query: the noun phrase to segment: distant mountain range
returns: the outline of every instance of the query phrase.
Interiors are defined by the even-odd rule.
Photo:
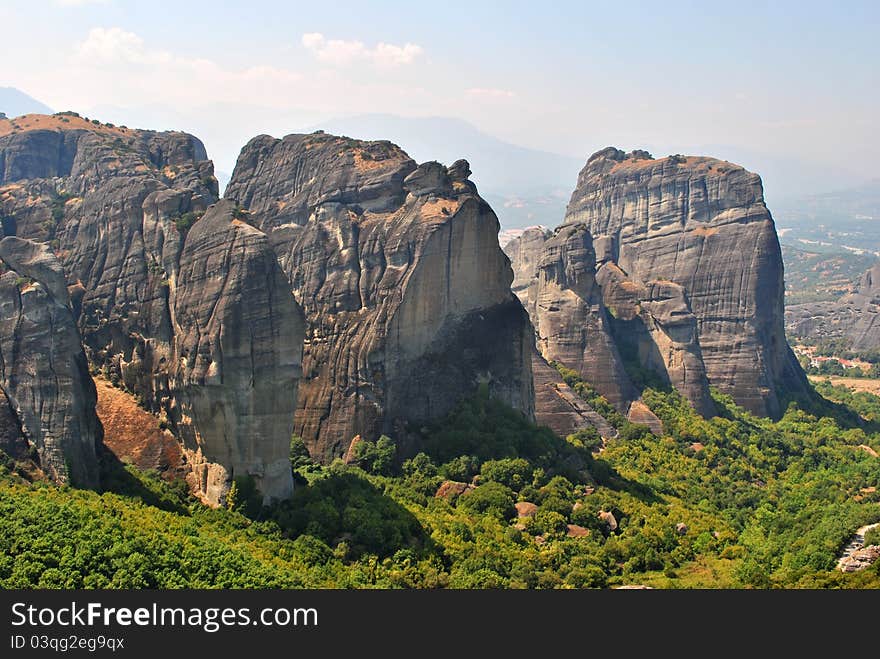
[[[802,214],[817,219],[830,216],[864,220],[880,220],[880,179],[875,179],[856,186],[837,191],[804,196],[789,202],[784,202],[780,204],[781,209],[786,210],[793,207],[799,210]]]
[[[5,114],[10,118],[32,113],[47,114],[53,113],[53,110],[46,105],[17,89],[10,87],[0,87],[0,112]]]

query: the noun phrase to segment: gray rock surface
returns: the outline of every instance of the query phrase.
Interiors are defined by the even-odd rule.
[[[307,327],[296,429],[315,456],[325,460],[344,455],[356,434],[369,442],[386,432],[405,444],[405,425],[439,418],[482,383],[497,397],[531,417],[534,409],[530,357],[533,334],[525,312],[509,290],[513,276],[508,260],[498,246],[498,219],[467,178],[470,168],[464,160],[447,169],[438,163],[417,164],[390,142],[366,142],[319,133],[275,139],[264,135],[254,139],[243,149],[225,195],[244,206],[252,223],[270,235],[295,297],[305,311]]]
[[[220,501],[228,478],[246,474],[254,477],[261,492],[268,498],[287,498],[293,487],[289,459],[289,440],[292,433],[301,366],[304,319],[289,290],[286,279],[265,234],[235,217],[235,206],[224,200],[212,206],[189,233],[181,256],[173,294],[174,343],[169,385],[177,405],[177,427],[194,468],[195,483],[210,502]]]
[[[19,418],[5,392],[0,387],[0,450],[10,457],[19,461],[27,459],[30,452],[30,446],[23,432]]]
[[[502,246],[505,252],[509,256],[514,273],[514,279],[512,285],[512,289],[524,305],[528,305],[528,291],[537,270],[545,241],[551,236],[552,232],[542,227],[530,227]]]
[[[71,116],[30,116],[0,123],[0,214],[5,232],[49,243],[62,261],[89,360],[113,382],[136,395],[141,404],[167,421],[183,444],[196,493],[211,504],[220,504],[234,476],[253,475],[266,498],[285,497],[293,487],[287,458],[296,390],[303,325],[298,307],[287,289],[266,235],[235,217],[229,203],[205,212],[217,199],[217,182],[201,141],[183,132],[157,133],[93,123]]]
[[[540,425],[548,427],[561,437],[565,437],[589,426],[594,427],[604,439],[617,437],[617,431],[599,414],[576,394],[564,381],[556,369],[549,365],[538,352],[534,350],[532,364],[535,392],[535,412],[536,422]]]
[[[806,342],[818,342],[832,339],[841,340],[850,348],[857,351],[873,351],[880,350],[880,262],[864,273],[855,292],[842,296],[838,301],[810,303],[788,306],[785,311],[786,327],[790,334]]]
[[[611,259],[630,279],[647,286],[653,281],[669,282],[680,287],[695,321],[699,355],[682,344],[682,350],[702,359],[708,381],[757,414],[776,416],[782,412],[778,395],[781,391],[806,394],[809,390],[805,377],[785,339],[783,323],[783,281],[781,253],[773,221],[764,201],[760,177],[734,164],[709,158],[676,156],[655,160],[643,152],[626,153],[610,147],[593,155],[581,173],[566,214],[565,223],[584,222],[595,239],[607,237]],[[698,389],[702,387],[692,366],[697,359],[686,359],[683,353],[677,369]],[[690,397],[699,410],[697,399]]]
[[[650,281],[644,284],[629,278],[614,262],[604,262],[597,271],[597,279],[601,284],[605,304],[612,316],[610,323],[620,351],[638,364],[638,368],[650,371],[664,384],[672,385],[688,400],[697,412],[710,417],[715,411],[703,362],[698,338],[696,318],[690,308],[684,288],[676,283],[667,281]],[[591,379],[596,368],[586,363],[583,372]]]
[[[784,337],[782,259],[772,219],[764,203],[760,178],[736,165],[710,158],[675,156],[656,160],[642,150],[628,153],[610,147],[593,155],[581,172],[562,227],[545,241],[527,298],[542,354],[576,369],[619,409],[634,397],[621,370],[624,361],[675,386],[702,415],[715,412],[707,387],[714,385],[757,414],[775,416],[781,414],[780,392],[809,396],[809,386]],[[529,275],[525,259],[509,248],[520,281]],[[578,331],[587,328],[579,343],[597,346],[609,346],[578,357]],[[559,246],[584,233],[579,253]],[[559,256],[570,252],[585,274],[579,274]],[[530,242],[531,255],[539,248],[539,240]]]
[[[101,435],[95,409],[96,395],[71,309],[61,266],[46,246],[13,237],[0,239],[0,263],[3,269],[0,281],[0,448],[14,457],[21,458],[30,446],[36,449],[41,468],[54,481],[83,487],[97,487],[99,478],[96,445]]]
[[[0,123],[0,215],[11,219],[16,236],[50,243],[63,264],[68,284],[76,286],[75,308],[88,359],[141,398],[148,408],[157,412],[168,393],[165,378],[154,376],[162,371],[173,335],[169,295],[185,237],[184,219],[195,220],[217,197],[217,185],[202,143],[186,133],[160,133],[108,127],[73,117],[32,115],[15,121],[20,128],[5,134]]]
[[[561,227],[545,242],[538,265],[536,276],[529,287],[527,304],[537,336],[537,349],[546,360],[559,362],[575,370],[612,404],[624,411],[637,395],[626,374],[621,356],[611,334],[610,321],[603,303],[603,292],[596,280],[596,260],[589,228],[581,223]]]

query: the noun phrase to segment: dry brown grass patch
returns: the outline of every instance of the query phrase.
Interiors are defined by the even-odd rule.
[[[128,128],[112,127],[102,123],[96,124],[83,118],[70,115],[51,115],[30,114],[12,119],[0,120],[0,137],[14,133],[38,130],[85,130],[100,134],[111,135],[119,137],[130,136],[134,131]]]

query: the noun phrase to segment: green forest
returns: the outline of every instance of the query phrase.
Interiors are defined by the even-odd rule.
[[[392,438],[358,444],[355,464],[316,465],[298,437],[291,441],[291,464],[297,484],[292,499],[265,508],[249,480],[236,480],[224,509],[209,509],[190,497],[185,487],[104,457],[104,492],[92,492],[25,480],[15,462],[5,458],[0,477],[0,587],[15,588],[603,588],[629,584],[665,588],[880,588],[880,564],[849,575],[835,569],[837,554],[859,526],[880,520],[880,461],[871,451],[880,451],[880,398],[822,385],[818,389],[829,400],[820,418],[791,404],[779,422],[755,417],[735,406],[729,397],[712,392],[721,415],[708,421],[698,417],[677,393],[647,388],[642,397],[666,427],[662,437],[615,417],[620,436],[602,446],[597,434],[582,431],[563,440],[479,391],[441,421],[416,430],[421,453],[401,462]],[[600,408],[603,403],[588,386],[572,381],[579,393]]]

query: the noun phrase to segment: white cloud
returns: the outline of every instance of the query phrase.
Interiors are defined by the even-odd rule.
[[[293,71],[268,65],[253,66],[239,69],[224,68],[212,60],[179,56],[165,50],[148,48],[141,36],[118,27],[105,28],[92,28],[84,41],[75,46],[75,63],[81,67],[99,71],[120,80],[125,73],[132,73],[138,76],[134,83],[141,86],[144,80],[155,79],[165,92],[185,97],[197,98],[204,93],[208,97],[216,97],[212,90],[231,92],[232,95],[251,95],[265,91],[274,90],[301,80],[303,75]]]
[[[501,99],[514,97],[515,93],[509,90],[494,88],[471,88],[466,90],[467,94],[478,97],[485,98]]]
[[[145,61],[149,58],[144,48],[143,39],[134,33],[126,31],[118,27],[109,28],[93,28],[84,41],[77,44],[76,49],[77,55],[84,59],[95,59],[100,61],[111,62],[120,60],[131,63]],[[162,56],[161,52],[154,55]]]
[[[325,42],[324,34],[319,33],[304,33],[301,40],[303,46],[310,50],[315,50],[320,48]]]
[[[297,107],[306,107],[330,114],[338,114],[340,99],[374,111],[388,111],[406,101],[413,113],[436,111],[437,100],[422,87],[389,79],[383,72],[389,67],[410,62],[423,51],[414,45],[397,46],[381,43],[370,49],[357,42],[337,42],[316,34],[303,35],[303,44],[325,60],[335,62],[368,61],[376,71],[349,73],[343,67],[308,67],[302,71],[260,62],[242,66],[229,66],[220,61],[169,50],[154,45],[141,35],[118,26],[94,27],[73,47],[72,54],[49,76],[42,76],[40,84],[53,90],[47,98],[64,95],[66,105],[88,106],[106,104],[134,106],[142,104],[160,104],[174,106],[201,106],[207,103],[247,104],[286,110]]]
[[[398,65],[409,64],[422,54],[423,50],[420,46],[409,43],[399,46],[380,42],[377,46],[372,55],[376,62],[381,65]]]
[[[326,39],[322,33],[304,33],[301,40],[302,45],[320,61],[326,63],[341,66],[363,61],[371,62],[379,66],[390,67],[411,64],[423,53],[423,49],[415,44],[407,43],[402,46],[380,42],[373,48],[367,48],[363,42],[356,40],[348,40]]]
[[[436,93],[435,89],[387,75],[388,67],[414,58],[412,46],[352,47],[360,67],[325,66],[315,56],[295,70],[278,59],[227,64],[222,54],[210,59],[180,48],[156,44],[148,34],[135,32],[119,26],[106,25],[88,30],[65,44],[56,44],[52,56],[57,66],[19,72],[8,81],[59,109],[70,109],[104,120],[143,128],[188,130],[203,138],[219,169],[231,171],[242,144],[259,133],[282,135],[314,125],[354,107],[363,112],[399,112],[403,107],[410,115],[451,114],[460,106],[460,97]],[[327,48],[329,41],[318,35],[305,40],[314,48]],[[5,9],[0,1],[0,24]]]

